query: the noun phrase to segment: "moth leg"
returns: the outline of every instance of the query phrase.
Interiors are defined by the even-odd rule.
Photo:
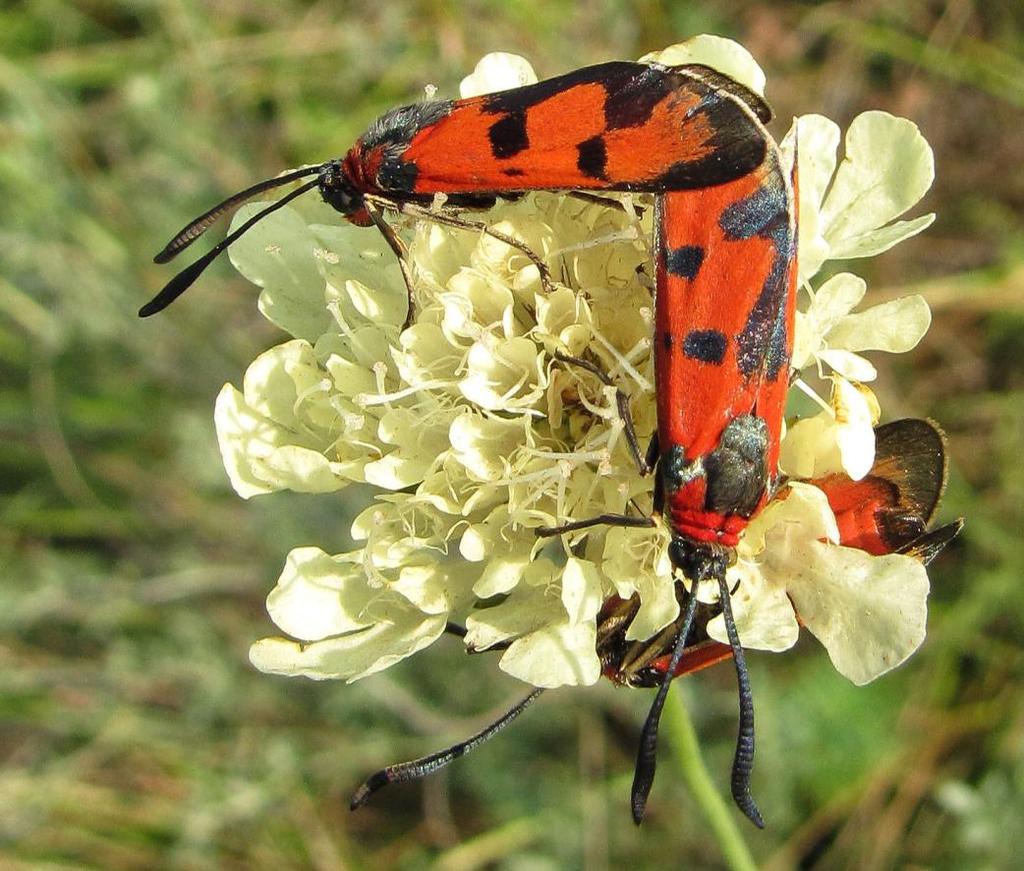
[[[483,233],[521,252],[537,269],[544,292],[550,294],[553,290],[549,268],[539,256],[524,242],[512,236],[492,228],[484,222],[472,220],[408,203],[397,205],[402,213],[446,226]]]
[[[621,201],[613,197],[596,194],[584,191],[571,191],[566,194],[568,196],[581,201],[610,208],[619,208],[626,212],[626,205]],[[637,218],[642,217],[645,211],[645,206],[633,204],[632,211]]]
[[[603,525],[638,528],[650,528],[655,526],[657,522],[654,517],[638,516],[610,513],[606,513],[597,516],[552,527],[538,527],[534,533],[541,538],[552,537],[566,533]]]
[[[402,327],[403,331],[411,326],[415,313],[415,305],[414,288],[411,271],[408,262],[408,252],[406,246],[378,209],[370,201],[366,201],[366,210],[373,224],[380,232],[395,255],[407,290],[408,302],[407,315]]]
[[[619,416],[622,421],[628,446],[641,475],[648,475],[654,465],[648,462],[651,452],[648,450],[646,459],[641,453],[632,418],[627,396],[600,367],[584,359],[571,356],[555,351],[554,358],[559,361],[577,366],[593,374],[607,386],[616,387],[616,404]]]
[[[534,531],[538,537],[550,537],[602,525],[638,528],[652,528],[658,523],[654,516],[636,516],[617,513],[603,513],[594,517],[550,527],[539,527]],[[623,422],[624,432],[630,451],[641,475],[647,475],[653,470],[658,454],[658,444],[657,433],[653,436],[645,456],[641,453],[626,395],[616,386],[616,404],[620,418]],[[563,354],[557,350],[553,356],[561,362],[578,366],[593,374],[608,386],[615,386],[610,377],[599,367],[589,361]],[[656,510],[659,505],[656,485]]]

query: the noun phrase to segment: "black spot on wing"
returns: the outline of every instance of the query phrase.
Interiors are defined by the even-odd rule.
[[[763,98],[734,80],[711,68],[700,64],[691,64],[673,68],[698,78],[720,91],[728,94],[743,101],[754,113],[762,123],[768,123],[772,118],[772,111]]]
[[[761,371],[768,380],[773,380],[786,371],[789,364],[791,338],[787,332],[786,315],[791,269],[796,269],[795,230],[791,220],[791,199],[777,157],[772,155],[763,182],[752,194],[726,209],[719,221],[720,226],[728,239],[737,240],[758,236],[772,240],[774,256],[760,293],[748,316],[745,326],[737,337],[737,365],[745,376]]]
[[[450,114],[453,107],[452,101],[430,101],[392,109],[373,122],[355,146],[364,153],[379,148],[382,153],[376,181],[382,191],[398,195],[412,193],[418,173],[416,166],[402,160],[402,155],[413,137],[422,130],[429,127]]]
[[[693,330],[687,334],[683,341],[683,352],[689,358],[713,365],[720,365],[724,358],[728,343],[727,337],[719,330]]]
[[[577,166],[581,173],[591,178],[604,179],[607,159],[607,153],[604,139],[600,136],[595,136],[581,143],[577,147],[578,153]]]
[[[446,204],[457,208],[482,209],[492,208],[496,203],[497,199],[496,194],[477,192],[475,193],[465,193],[449,194],[446,199]],[[428,202],[433,198],[429,196],[424,196],[422,200]]]
[[[665,192],[675,190],[692,190],[727,183],[742,177],[755,169],[763,162],[767,148],[767,142],[758,136],[737,137],[723,145],[712,143],[714,150],[701,158],[689,161],[680,161],[670,167],[657,179],[650,184],[645,184],[642,189],[656,192]]]
[[[787,373],[790,361],[790,348],[791,342],[787,330],[785,297],[783,303],[776,315],[776,319],[769,343],[768,351],[765,362],[765,376],[768,381],[774,381],[782,374]],[[785,286],[788,294],[788,273],[784,278]],[[795,262],[791,264],[791,268],[796,268]]]
[[[761,291],[748,316],[745,326],[737,336],[737,363],[740,370],[746,377],[758,372],[763,372],[771,379],[777,376],[788,359],[788,338],[785,327],[785,314],[790,260],[788,248],[781,252],[777,251]]]
[[[789,220],[787,191],[782,178],[774,173],[769,173],[762,184],[750,195],[726,208],[719,219],[719,225],[728,240],[739,240],[751,238],[755,236],[770,237],[781,227],[788,227]]]
[[[671,351],[673,347],[673,338],[671,332],[663,332],[662,338],[663,346],[666,351]]]
[[[688,245],[669,250],[666,256],[666,269],[668,273],[678,277],[690,280],[695,279],[706,256],[705,249],[700,246]]]
[[[508,168],[503,168],[501,171],[502,174],[507,177],[520,177],[525,175],[525,170],[520,168],[510,167]]]
[[[395,195],[411,194],[414,190],[418,174],[418,167],[413,163],[404,161],[399,158],[383,160],[377,172],[377,184],[382,191]]]
[[[529,142],[526,125],[526,114],[524,110],[518,110],[507,114],[489,127],[488,135],[492,153],[495,158],[502,159],[513,157],[529,147]]]
[[[789,291],[790,270],[796,268],[795,257],[791,244],[786,244],[777,249],[768,274],[757,300],[749,313],[745,326],[737,337],[737,364],[744,375],[750,375],[760,370],[768,380],[773,380],[788,369],[790,338],[787,331],[786,316],[787,298]]]
[[[615,90],[609,87],[604,109],[606,127],[611,130],[639,126],[647,122],[656,106],[681,85],[680,76],[661,66],[638,65],[639,71]]]
[[[667,169],[648,189],[654,188],[657,192],[673,190],[690,190],[729,182],[748,174],[762,165],[768,152],[768,135],[737,99],[696,79],[677,74],[678,86],[698,95],[700,99],[679,122],[686,127],[696,122],[712,131],[705,143],[709,151],[700,158],[678,162]]]
[[[488,95],[482,99],[482,111],[491,114],[499,114],[523,112],[555,95],[575,86],[599,83],[610,93],[620,90],[651,67],[645,64],[620,61],[614,61],[575,70],[564,75],[533,84]]]

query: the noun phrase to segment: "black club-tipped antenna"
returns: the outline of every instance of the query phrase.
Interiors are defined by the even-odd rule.
[[[417,759],[389,766],[374,773],[355,792],[350,803],[350,809],[355,810],[365,804],[373,793],[391,783],[408,781],[425,777],[441,769],[491,738],[513,721],[543,692],[543,688],[536,688],[497,720],[473,736],[436,753]]]
[[[320,173],[321,165],[298,170],[270,179],[262,181],[231,196],[215,206],[180,230],[153,259],[155,263],[162,264],[170,261],[196,240],[215,222],[223,215],[242,203],[267,190],[282,186],[295,180]]]
[[[764,828],[764,820],[750,792],[750,784],[754,755],[754,710],[748,672],[732,614],[726,577],[722,573],[718,578],[724,620],[736,668],[739,691],[739,728],[731,778],[731,791],[735,803],[758,828]],[[657,734],[661,716],[671,682],[682,658],[697,602],[695,588],[689,593],[683,625],[677,638],[669,664],[643,727],[631,795],[631,806],[634,822],[639,826],[645,814],[646,804],[655,774]]]
[[[200,258],[173,277],[156,296],[139,310],[139,317],[148,317],[163,310],[189,288],[216,257],[257,223],[267,216],[319,184],[319,177],[301,186],[257,213]],[[171,260],[198,238],[220,217],[243,202],[263,192],[311,175],[319,175],[322,167],[316,166],[303,169],[261,182],[228,198],[183,228],[154,258],[155,263],[165,263]]]
[[[737,741],[731,776],[731,789],[733,798],[737,805],[757,827],[763,829],[765,822],[751,794],[750,781],[753,765],[755,744],[753,699],[743,649],[740,643],[731,608],[730,592],[723,572],[718,578],[723,617],[733,656],[737,677],[739,701],[739,721]]]

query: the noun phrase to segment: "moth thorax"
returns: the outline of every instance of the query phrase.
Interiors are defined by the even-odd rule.
[[[764,420],[754,415],[742,415],[730,421],[721,434],[718,445],[704,460],[704,469],[707,477],[706,510],[726,515],[737,515],[749,518],[761,504],[768,485],[769,473],[767,459],[769,436]]]

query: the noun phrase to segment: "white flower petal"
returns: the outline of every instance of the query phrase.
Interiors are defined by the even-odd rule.
[[[818,352],[818,358],[846,380],[863,382],[874,381],[877,377],[877,370],[871,363],[862,357],[849,351],[840,349],[831,350],[827,349]]]
[[[379,331],[389,326],[398,327],[405,321],[408,308],[408,293],[396,257],[380,233],[370,232],[345,222],[335,222],[329,225],[316,225],[309,227],[320,246],[314,252],[317,265],[326,284],[325,301],[338,310],[335,316],[351,327],[360,322],[372,323]]]
[[[662,50],[644,55],[640,62],[656,62],[667,66],[691,64],[701,64],[712,68],[728,76],[763,97],[766,80],[765,74],[749,52],[740,44],[732,40],[712,35],[702,34]]]
[[[275,449],[279,434],[277,429],[267,418],[257,413],[246,404],[242,393],[229,384],[225,384],[217,397],[215,408],[215,419],[222,462],[235,492],[245,500],[253,496],[274,492],[279,489],[278,482],[272,483],[258,473],[253,459]]]
[[[763,573],[771,577],[773,583],[781,583],[789,569],[786,562],[790,554],[787,543],[778,537],[785,533],[797,538],[838,542],[840,538],[837,524],[826,495],[815,486],[799,481],[790,481],[778,498],[771,501],[762,512],[751,520],[740,546],[749,555],[761,555]],[[773,547],[769,548],[768,537],[773,537]]]
[[[275,638],[261,639],[250,647],[250,660],[257,669],[265,672],[316,679],[344,679],[351,682],[381,671],[428,646],[445,632],[446,617],[427,617],[411,610],[403,619],[378,622],[370,628],[343,636],[306,644]],[[389,617],[396,614],[396,608],[388,608]]]
[[[643,640],[651,637],[678,617],[679,609],[672,569],[667,555],[668,533],[662,526],[652,529],[613,527],[606,532],[601,569],[614,586],[619,597],[628,600],[635,592],[640,598],[639,609],[627,631],[626,640]]]
[[[248,404],[271,419],[291,428],[298,429],[300,425],[297,415],[297,406],[300,401],[307,403],[304,412],[308,413],[310,409],[309,401],[312,396],[323,400],[313,412],[318,418],[315,423],[330,426],[333,422],[333,410],[326,398],[330,385],[326,373],[320,366],[311,345],[303,340],[293,340],[274,347],[259,355],[247,368],[243,381],[243,390]]]
[[[741,644],[745,648],[779,652],[790,649],[797,641],[799,634],[799,626],[791,603],[784,589],[766,582],[754,564],[739,564],[729,571],[729,585],[737,589],[730,599],[734,619]],[[724,644],[729,644],[728,634],[725,627],[724,616],[720,614],[707,623],[708,636]]]
[[[801,245],[803,242],[803,221],[805,208],[817,214],[836,169],[838,146],[841,132],[839,126],[827,117],[815,114],[797,117],[784,142],[788,150],[792,150],[792,140],[795,135],[799,144],[799,174],[801,229]]]
[[[839,426],[837,441],[844,470],[853,481],[861,480],[869,472],[874,461],[875,437],[873,427],[876,417],[877,402],[867,388],[859,387],[839,377],[834,377],[832,403]]]
[[[525,434],[528,422],[522,419],[503,420],[472,413],[464,413],[455,418],[449,429],[449,438],[454,458],[466,468],[470,475],[480,481],[491,481],[507,475],[508,462],[513,453],[525,440]]]
[[[851,351],[878,350],[894,353],[903,353],[915,347],[927,332],[931,322],[931,314],[928,304],[922,296],[914,295],[874,306],[863,312],[850,315],[842,320],[831,333],[829,340],[834,347],[842,347]],[[868,380],[861,377],[853,380]]]
[[[573,625],[589,621],[592,624],[603,602],[601,577],[597,567],[591,562],[571,557],[567,562],[562,574],[562,601],[569,619],[569,624]]]
[[[795,312],[794,335],[794,343],[791,358],[791,367],[796,370],[802,370],[811,363],[823,344],[823,338],[816,323],[802,311],[798,310]]]
[[[475,270],[463,269],[448,282],[449,292],[440,294],[439,299],[444,308],[442,328],[454,344],[463,339],[477,340],[485,329],[501,326],[508,315],[514,303],[512,292],[506,287],[500,285]]]
[[[824,411],[812,417],[799,420],[789,427],[781,446],[780,467],[785,474],[792,477],[806,479],[818,478],[843,469],[837,441],[838,426],[832,413]],[[750,536],[749,527],[745,537]]]
[[[831,277],[815,291],[810,305],[807,311],[807,316],[813,319],[823,337],[827,334],[860,303],[866,294],[867,286],[863,279],[851,273],[843,272]]]
[[[640,598],[640,606],[626,633],[626,640],[632,641],[650,638],[675,620],[679,615],[679,604],[674,591],[674,585],[671,580],[660,583],[648,577],[637,578],[633,587]]]
[[[282,445],[264,457],[261,463],[257,462],[255,456],[251,456],[254,471],[264,480],[273,483],[276,489],[285,489],[302,493],[328,493],[340,489],[347,481],[360,480],[360,463],[350,464],[332,463],[318,451],[295,445]]]
[[[332,320],[326,308],[325,283],[319,272],[317,260],[314,253],[318,243],[308,224],[294,207],[286,206],[265,217],[228,248],[230,261],[245,277],[263,289],[259,301],[260,310],[268,319],[293,336],[313,341],[331,328]],[[233,216],[229,233],[271,203],[255,202],[241,206]]]
[[[503,671],[535,686],[549,688],[564,686],[592,685],[600,678],[601,668],[596,652],[596,631],[593,622],[575,624],[563,623],[546,627],[516,640],[502,656],[499,665]]]
[[[538,327],[537,336],[543,340],[558,339],[557,343],[544,341],[549,351],[560,350],[572,356],[583,352],[591,336],[590,330],[587,325],[590,319],[589,306],[585,300],[568,288],[558,287],[549,295],[536,294],[535,307]]]
[[[871,230],[837,242],[834,248],[830,249],[829,258],[834,259],[851,259],[875,256],[888,250],[900,242],[921,232],[934,222],[936,216],[933,212],[911,220],[895,222],[879,229]]]
[[[394,451],[380,459],[366,463],[363,470],[366,483],[388,490],[400,490],[420,482],[433,462],[426,456],[408,457]]]
[[[415,324],[402,332],[400,339],[401,351],[397,350],[392,354],[401,379],[413,386],[433,386],[440,389],[448,382],[454,383],[462,360],[462,354],[456,352],[439,326],[429,322]]]
[[[445,615],[451,610],[454,603],[452,594],[453,588],[465,590],[467,585],[464,579],[473,574],[464,563],[453,558],[419,565],[405,565],[400,570],[398,579],[389,588],[400,594],[424,614]]]
[[[472,589],[473,594],[482,599],[508,592],[518,585],[531,562],[529,551],[520,550],[518,553],[510,552],[489,557]]]
[[[781,145],[788,166],[792,164],[795,140],[799,142],[799,219],[798,284],[802,285],[815,275],[829,255],[829,246],[824,237],[820,211],[824,196],[835,170],[840,132],[838,125],[829,119],[819,115],[808,115],[797,118]]]
[[[279,628],[295,638],[308,641],[349,632],[369,626],[374,621],[366,613],[367,605],[381,594],[366,585],[365,574],[358,562],[344,556],[331,556],[316,547],[294,548],[289,554],[280,578],[267,598],[267,610]]]
[[[790,581],[788,589],[802,622],[821,641],[838,671],[857,685],[865,684],[899,665],[914,652],[924,639],[929,587],[926,570],[921,562],[909,556],[898,555],[872,556],[856,549],[831,546],[811,541],[806,544],[804,569]]]
[[[244,395],[230,385],[225,385],[218,396],[215,408],[215,421],[222,460],[233,487],[240,496],[246,498],[283,489],[316,493],[336,491],[349,480],[359,480],[361,463],[335,463],[328,460],[320,449],[288,443],[301,437],[292,428],[284,426],[260,413],[246,402]],[[303,434],[311,443],[310,432]]]
[[[879,111],[870,111],[857,116],[847,130],[844,156],[822,209],[822,220],[825,238],[833,249],[862,234],[885,225],[917,203],[930,187],[934,177],[934,162],[931,148],[914,123]]]
[[[375,392],[377,388],[376,378],[373,371],[357,363],[332,353],[325,362],[324,367],[331,377],[332,381],[332,387],[340,394],[348,398],[362,394]]]
[[[474,595],[482,599],[509,592],[526,576],[531,563],[532,551],[536,538],[532,531],[513,525],[507,504],[495,507],[483,522],[470,525],[462,536],[459,546],[460,554],[469,562],[483,562],[472,589]]]
[[[524,86],[537,82],[538,78],[531,65],[525,58],[515,54],[504,52],[493,52],[483,56],[474,69],[473,73],[462,80],[459,91],[462,98],[467,98]]]
[[[518,337],[505,340],[475,342],[466,358],[468,373],[459,383],[459,388],[465,398],[484,409],[511,411],[530,407],[540,399],[546,386],[546,378],[535,343],[529,339]]]
[[[497,643],[538,631],[545,626],[565,623],[565,612],[557,587],[520,582],[504,602],[496,605],[476,610],[466,618],[467,635],[465,640],[468,647],[477,650],[487,649]],[[535,578],[540,574],[551,580],[558,577],[558,570],[548,561],[538,560],[529,565],[524,575],[529,574]]]

